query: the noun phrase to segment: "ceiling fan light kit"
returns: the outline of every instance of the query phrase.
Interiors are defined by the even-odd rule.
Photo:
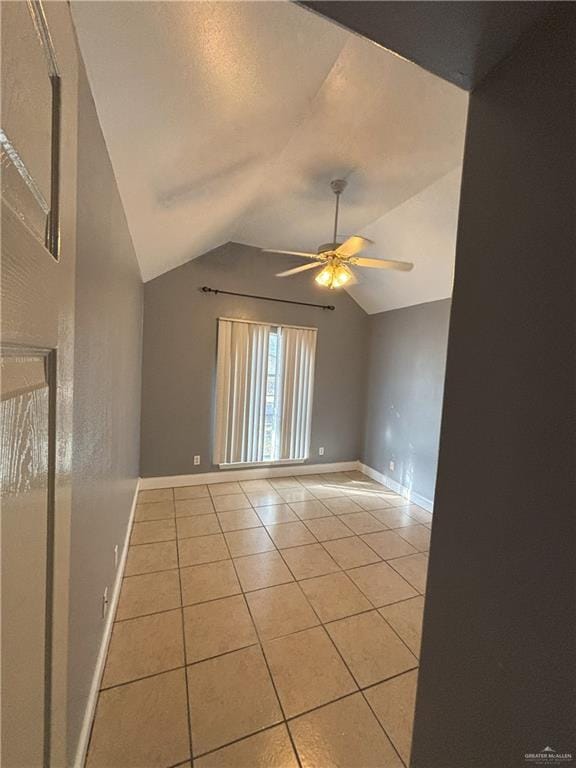
[[[362,267],[392,269],[404,271],[410,271],[414,265],[408,262],[377,259],[365,259],[357,256],[367,245],[371,245],[372,241],[357,235],[352,236],[342,243],[337,242],[337,234],[340,196],[348,184],[345,179],[336,179],[329,184],[336,197],[335,218],[334,222],[333,241],[319,246],[317,253],[266,249],[271,253],[294,255],[312,259],[314,263],[309,263],[278,273],[276,277],[287,277],[311,269],[323,267],[321,271],[315,278],[316,283],[330,289],[336,289],[355,282],[354,276],[349,265]]]
[[[329,262],[316,277],[315,280],[319,285],[332,289],[340,288],[352,280],[353,276],[349,268],[345,265],[341,263],[337,263],[338,259],[331,259]]]

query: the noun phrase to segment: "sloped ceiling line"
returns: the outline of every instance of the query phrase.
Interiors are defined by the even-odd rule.
[[[262,183],[256,192],[255,197],[250,206],[254,208],[259,205],[266,192],[265,186],[271,176],[274,177],[274,169],[278,166],[280,158],[287,153],[298,132],[308,119],[313,109],[313,105],[317,102],[322,91],[335,69],[342,54],[342,51],[348,41],[344,41],[330,68],[319,82],[316,90],[313,95],[309,98],[306,110],[302,112],[300,119],[294,127],[283,146],[278,152],[277,156],[270,158],[267,178],[262,180]],[[345,173],[339,172],[339,178],[346,178],[350,175],[351,171]],[[239,242],[236,229],[232,239]],[[326,197],[329,198],[329,188],[327,184],[326,189]],[[238,224],[240,217],[237,217],[235,224]],[[331,174],[334,176],[335,172]]]

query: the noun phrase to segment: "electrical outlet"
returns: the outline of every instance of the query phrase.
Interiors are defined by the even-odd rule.
[[[194,460],[193,462],[195,466],[201,465],[200,464],[201,459],[200,455],[196,455],[194,456]]]
[[[395,462],[394,460],[390,460],[389,463],[389,470],[393,472],[395,471]]]
[[[318,452],[320,456],[323,456],[325,451],[324,447],[319,447],[319,451]]]
[[[104,618],[106,614],[109,602],[108,593],[108,586],[106,586],[103,594],[102,601],[101,615],[103,619]]]
[[[114,567],[117,568],[118,566],[118,558],[119,550],[118,545],[117,543],[114,547]]]

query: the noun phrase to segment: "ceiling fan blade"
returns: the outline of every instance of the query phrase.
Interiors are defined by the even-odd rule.
[[[265,249],[261,249],[266,253],[271,253],[287,255],[291,255],[309,258],[318,259],[320,258],[318,254],[316,254],[305,252],[291,251],[287,250]]]
[[[281,277],[290,276],[313,268],[317,268],[323,265],[319,263],[309,263],[285,271],[280,273],[276,274],[276,277]]]
[[[351,271],[351,275],[352,275],[351,279],[346,283],[345,287],[347,288],[358,284],[358,279],[355,274]]]
[[[379,259],[365,258],[358,258],[353,261],[355,266],[375,268],[390,269],[405,271],[411,271],[414,265],[409,262]]]
[[[358,253],[368,246],[372,244],[372,241],[357,235],[354,235],[350,237],[335,250],[336,256],[351,257]]]

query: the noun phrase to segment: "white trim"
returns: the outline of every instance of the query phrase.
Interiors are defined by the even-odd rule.
[[[136,485],[121,555],[117,567],[115,579],[110,600],[104,629],[85,711],[74,763],[74,768],[84,768],[95,711],[114,621],[117,605],[119,598],[130,538],[141,481],[138,479]]]
[[[417,505],[432,513],[434,504],[433,500],[420,495],[409,488],[401,484],[384,474],[358,461],[358,467],[360,471],[380,483]]]
[[[235,470],[231,469],[226,471],[172,476],[140,478],[140,489],[144,490],[218,483],[236,481],[244,481],[254,479],[263,479],[276,477],[291,476],[294,471],[293,466],[272,466]],[[358,470],[361,466],[358,461],[349,461],[334,463],[298,465],[298,474],[317,474]]]
[[[219,483],[225,482],[272,478],[293,475],[295,463],[281,465],[270,465],[251,468],[233,469],[231,464],[221,471],[184,475],[140,478],[140,489],[145,490]],[[404,486],[386,475],[359,461],[316,464],[298,464],[298,474],[318,474],[358,470],[416,504],[433,513],[433,500],[426,498]]]

